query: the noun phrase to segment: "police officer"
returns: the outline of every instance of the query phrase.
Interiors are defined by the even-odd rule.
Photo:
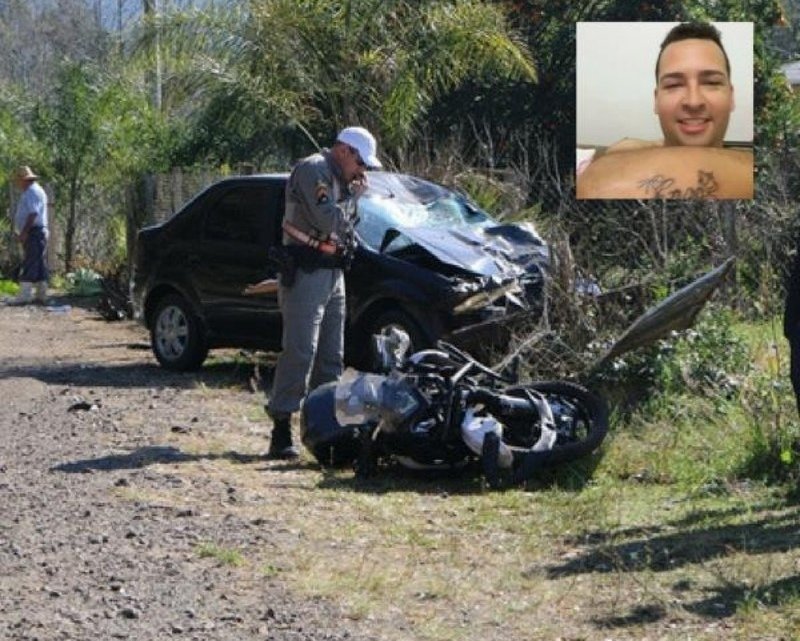
[[[340,131],[333,146],[300,161],[293,169],[287,186],[283,234],[288,260],[282,268],[278,295],[283,324],[282,351],[278,359],[267,411],[274,422],[268,456],[272,458],[291,459],[298,457],[298,450],[293,446],[291,431],[291,415],[298,410],[308,391],[324,383],[338,379],[343,369],[345,308],[345,288],[343,272],[352,250],[350,243],[356,201],[367,187],[365,168],[382,166],[376,155],[377,146],[374,136],[363,127],[347,127]]]

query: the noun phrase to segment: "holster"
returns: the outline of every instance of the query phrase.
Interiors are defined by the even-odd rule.
[[[295,266],[295,269],[299,268],[306,272],[310,272],[320,269],[344,269],[347,265],[343,255],[339,254],[325,254],[311,247],[297,245],[293,245],[284,248]]]
[[[275,268],[279,275],[280,284],[284,287],[289,288],[293,286],[296,278],[297,264],[293,256],[288,247],[282,246],[274,246],[269,249],[268,258]]]

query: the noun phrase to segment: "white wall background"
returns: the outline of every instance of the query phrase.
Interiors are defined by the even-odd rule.
[[[576,24],[576,102],[577,142],[579,146],[608,145],[626,137],[654,140],[663,138],[657,117],[653,111],[653,93],[655,86],[655,64],[660,44],[675,22],[581,22]],[[749,142],[753,141],[753,22],[718,22],[713,24],[721,31],[722,41],[730,61],[735,103],[725,141]]]

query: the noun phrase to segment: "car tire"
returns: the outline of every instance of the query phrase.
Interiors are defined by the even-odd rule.
[[[188,371],[198,369],[206,358],[208,351],[204,329],[201,322],[186,299],[179,295],[173,294],[163,298],[156,307],[151,328],[151,346],[155,356],[162,367],[176,371]]]

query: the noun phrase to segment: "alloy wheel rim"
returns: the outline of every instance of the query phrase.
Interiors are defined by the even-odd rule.
[[[156,327],[156,340],[160,353],[166,358],[173,360],[178,358],[185,352],[189,333],[187,317],[178,306],[167,306],[159,316]]]

